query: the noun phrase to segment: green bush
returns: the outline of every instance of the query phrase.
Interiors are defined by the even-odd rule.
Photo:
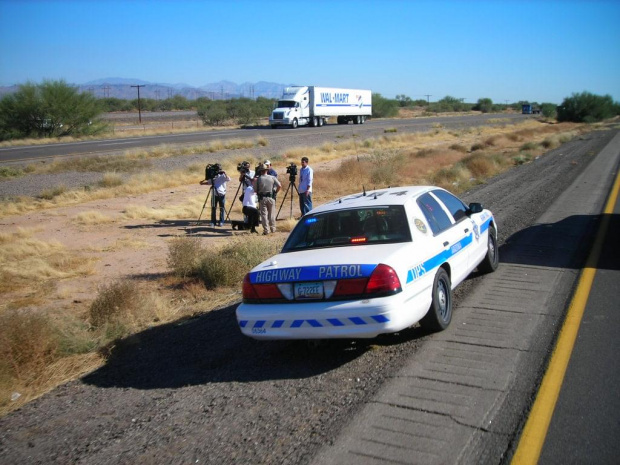
[[[398,115],[399,103],[397,100],[384,98],[381,94],[375,93],[372,96],[372,118],[384,118],[393,117]]]
[[[483,113],[487,113],[498,110],[497,109],[496,107],[495,109],[491,98],[479,98],[475,106],[474,105],[473,110],[481,111]]]
[[[70,86],[64,80],[58,81],[45,81],[38,85],[30,83],[19,86],[19,90],[13,94],[7,95],[0,100],[0,140],[14,138],[37,137],[56,137],[72,135],[76,136],[95,134],[103,131],[107,126],[98,118],[103,110],[98,100],[89,93],[80,93],[77,88]]]
[[[557,117],[558,121],[562,122],[566,121],[591,123],[607,119],[619,114],[620,105],[612,99],[611,95],[600,96],[585,91],[581,93],[573,93],[571,97],[567,97],[557,109]]]

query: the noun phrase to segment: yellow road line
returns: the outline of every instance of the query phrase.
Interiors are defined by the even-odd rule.
[[[533,406],[523,431],[511,465],[530,465],[538,462],[571,355],[593,282],[604,239],[608,228],[609,220],[617,200],[620,187],[620,172],[616,179],[604,210],[604,214],[592,248],[583,270],[574,296],[569,307],[566,319],[562,328],[547,370],[544,376]]]

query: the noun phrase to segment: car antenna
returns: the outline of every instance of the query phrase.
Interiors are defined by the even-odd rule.
[[[363,196],[366,196],[366,192],[364,184],[363,187]]]

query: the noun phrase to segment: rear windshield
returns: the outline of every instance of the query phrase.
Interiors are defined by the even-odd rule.
[[[283,252],[288,252],[306,249],[330,247],[403,242],[411,241],[411,235],[403,206],[391,206],[387,207],[380,207],[334,211],[306,216],[298,223],[284,245]]]

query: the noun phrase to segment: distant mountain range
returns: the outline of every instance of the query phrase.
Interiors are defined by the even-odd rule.
[[[191,100],[201,97],[206,97],[214,100],[247,97],[252,98],[262,97],[269,98],[279,98],[282,94],[284,88],[290,85],[262,81],[254,83],[247,83],[238,84],[228,81],[222,81],[208,84],[198,87],[194,87],[181,83],[174,84],[162,83],[154,83],[137,79],[119,78],[103,78],[76,85],[81,92],[90,92],[97,98],[111,97],[130,100],[137,98],[137,90],[134,86],[140,85],[140,98],[164,99],[179,95]],[[0,86],[0,96],[17,91],[18,86]]]

